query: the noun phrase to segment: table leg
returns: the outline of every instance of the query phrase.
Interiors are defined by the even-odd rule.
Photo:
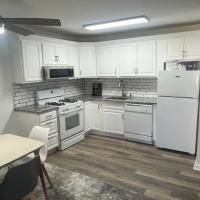
[[[48,200],[47,190],[45,180],[44,178],[43,169],[41,161],[40,160],[41,167],[40,174],[40,178],[43,190],[45,198],[45,200]],[[40,159],[39,152],[39,150],[38,150],[34,152],[35,156],[39,156],[39,160]]]
[[[50,187],[51,190],[53,187],[53,185],[47,171],[43,162],[42,167],[44,174],[46,177],[49,183]]]

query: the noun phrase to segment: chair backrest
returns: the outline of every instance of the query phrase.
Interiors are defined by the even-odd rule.
[[[24,163],[10,168],[9,169],[6,175],[2,184],[0,184],[0,199],[3,200],[18,200],[24,197],[33,191],[36,186],[37,186],[39,174],[40,174],[41,166],[39,156],[37,156],[27,162]]]
[[[48,140],[49,132],[49,128],[39,127],[41,126],[37,126],[33,127],[30,133],[29,138],[37,140],[43,142],[45,144],[40,150],[40,156],[41,162],[44,162],[46,160],[48,151]]]

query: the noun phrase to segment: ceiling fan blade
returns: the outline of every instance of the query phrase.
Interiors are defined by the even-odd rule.
[[[61,21],[59,19],[55,19],[39,18],[0,18],[0,22],[2,19],[2,22],[12,24],[21,24],[32,25],[36,25],[53,26],[61,26]]]
[[[5,29],[6,29],[13,32],[26,36],[35,34],[33,32],[23,28],[16,26],[12,24],[5,24]]]

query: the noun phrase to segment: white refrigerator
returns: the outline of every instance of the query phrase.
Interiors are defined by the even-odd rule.
[[[196,150],[197,128],[198,115],[199,95],[199,71],[165,71],[159,72],[158,81],[158,93],[157,116],[157,132],[156,145],[157,147],[186,152],[191,154],[195,154]]]

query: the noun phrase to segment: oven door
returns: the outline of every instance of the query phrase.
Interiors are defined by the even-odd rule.
[[[61,114],[60,117],[60,134],[61,140],[65,139],[78,133],[84,130],[83,108],[82,110],[82,108],[65,114]]]

